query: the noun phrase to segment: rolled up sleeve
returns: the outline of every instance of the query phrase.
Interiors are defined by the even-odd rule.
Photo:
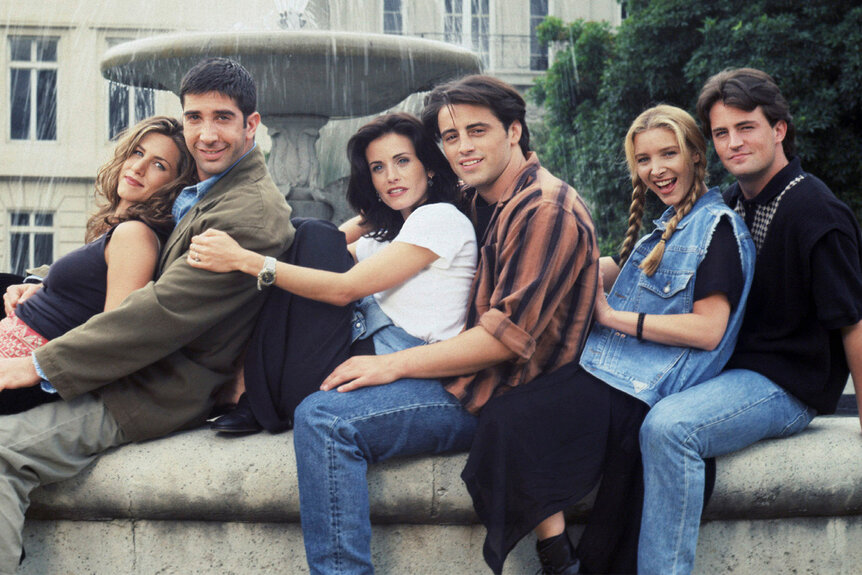
[[[499,271],[487,310],[479,316],[477,323],[517,355],[516,363],[528,362],[537,349],[537,341],[549,325],[565,297],[571,297],[572,288],[577,276],[571,271],[582,267],[586,252],[579,244],[579,228],[574,215],[552,202],[541,202],[516,217],[512,222],[513,233],[506,234],[503,246],[498,246],[496,264]]]

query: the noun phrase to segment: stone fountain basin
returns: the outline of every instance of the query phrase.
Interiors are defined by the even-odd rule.
[[[413,93],[430,89],[439,82],[481,71],[479,57],[468,50],[441,42],[412,37],[335,31],[268,31],[262,32],[185,33],[156,36],[121,44],[107,51],[100,62],[103,77],[116,82],[178,93],[184,73],[204,57],[220,56],[238,60],[252,75],[258,84],[258,111],[264,116],[307,115],[337,118],[375,114],[394,106]]]

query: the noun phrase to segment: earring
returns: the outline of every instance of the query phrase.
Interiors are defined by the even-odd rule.
[[[428,177],[427,180],[427,186],[430,188],[434,186],[434,182],[432,178],[433,177]]]
[[[377,195],[377,202],[382,202],[382,199],[379,193]]]

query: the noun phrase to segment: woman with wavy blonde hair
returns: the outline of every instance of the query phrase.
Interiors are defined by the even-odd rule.
[[[41,345],[84,323],[95,314],[115,308],[133,291],[147,284],[155,274],[162,242],[173,228],[172,204],[181,189],[195,181],[195,165],[184,141],[181,124],[173,118],[156,116],[144,120],[121,135],[111,159],[99,169],[95,183],[95,195],[98,207],[86,224],[85,245],[56,260],[42,283],[10,286],[4,299],[6,317],[0,323],[0,357],[12,358],[28,356]],[[56,394],[35,387],[2,391],[0,395],[0,414],[16,413],[57,398]]]
[[[649,407],[668,394],[679,392],[717,374],[728,360],[735,344],[753,274],[754,244],[741,218],[725,205],[717,188],[707,190],[704,180],[706,169],[705,141],[692,117],[681,109],[663,104],[646,110],[633,121],[624,144],[633,187],[631,213],[619,265],[607,257],[601,259],[603,281],[614,286],[607,296],[600,289],[595,300],[594,319],[575,376],[553,385],[524,385],[486,404],[463,477],[488,532],[484,548],[486,562],[499,574],[508,551],[532,528],[544,574],[635,573],[640,516],[628,512],[641,506],[643,485],[637,434]],[[602,479],[589,521],[576,550],[566,536],[563,510],[581,500]],[[653,231],[638,240],[647,192],[653,193],[668,206]]]

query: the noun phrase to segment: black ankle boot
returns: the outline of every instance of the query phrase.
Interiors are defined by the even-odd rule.
[[[240,398],[235,409],[231,412],[224,415],[212,422],[210,426],[213,430],[224,433],[250,434],[258,432],[262,430],[262,426],[258,423],[253,413],[249,401],[244,393]]]
[[[579,560],[575,557],[573,548],[566,532],[542,541],[537,541],[536,548],[541,562],[542,568],[540,572],[543,575],[575,575],[579,573],[580,565]]]

